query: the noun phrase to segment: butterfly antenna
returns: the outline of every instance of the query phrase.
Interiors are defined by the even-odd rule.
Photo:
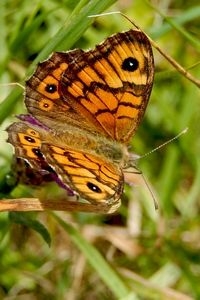
[[[125,182],[130,185],[134,185],[135,183],[135,179],[131,176],[130,178],[129,174],[132,174],[141,175],[140,179],[141,178],[145,186],[149,192],[153,200],[155,209],[157,210],[158,208],[158,204],[155,196],[149,184],[141,170],[134,164],[129,170],[129,168],[125,171],[124,176],[125,174]]]
[[[145,184],[153,200],[155,209],[156,211],[158,208],[158,203],[154,194],[145,177],[143,173],[142,172],[140,173]]]
[[[138,160],[147,156],[151,154],[159,149],[160,149],[173,141],[179,138],[179,137],[187,132],[188,128],[186,128],[179,133],[179,134],[167,141],[161,145],[159,146],[147,153],[142,156],[140,156],[134,159],[137,160]],[[138,169],[140,176],[141,174],[142,179],[146,186],[153,200],[156,211],[158,208],[158,204],[156,198],[143,173],[137,168],[137,171]]]
[[[188,127],[187,127],[178,134],[164,143],[155,148],[149,152],[141,156],[138,156],[140,157],[136,159],[140,159],[145,157],[151,154],[164,147],[168,144],[177,139],[182,135],[186,133],[188,131]]]

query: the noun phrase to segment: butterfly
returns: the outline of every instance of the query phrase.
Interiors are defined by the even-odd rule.
[[[112,213],[120,206],[124,185],[124,178],[129,167],[133,165],[132,155],[128,151],[128,146],[142,119],[152,90],[154,71],[154,62],[151,44],[145,34],[138,30],[129,29],[129,31],[118,33],[109,37],[105,41],[98,45],[93,50],[85,51],[77,49],[66,52],[56,52],[47,60],[38,64],[36,71],[26,82],[25,95],[25,104],[29,114],[18,116],[19,120],[8,127],[8,142],[14,146],[15,154],[19,161],[23,162],[28,170],[42,178],[47,177],[55,181],[70,194],[81,198],[91,205],[90,211],[108,213]],[[79,204],[77,200],[77,210],[79,210]]]

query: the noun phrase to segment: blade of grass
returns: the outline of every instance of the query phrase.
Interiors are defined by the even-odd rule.
[[[22,96],[22,91],[18,88],[16,88],[7,96],[5,100],[1,102],[0,107],[0,124],[2,124],[5,119],[11,114],[17,102]]]
[[[51,242],[51,238],[49,233],[45,226],[42,223],[35,219],[31,217],[31,215],[20,213],[20,214],[13,212],[9,214],[9,219],[10,217],[11,222],[25,226],[32,229],[41,235],[41,236],[50,248]]]
[[[200,184],[199,186],[200,178],[200,163],[198,159],[196,161],[196,173],[193,184],[192,185],[188,193],[187,198],[183,205],[182,204],[183,209],[182,214],[183,212],[184,216],[194,216],[194,217],[198,214],[198,210],[197,210],[199,198],[200,190]]]
[[[91,265],[97,272],[106,285],[109,287],[118,299],[129,299],[135,300],[138,298],[132,292],[125,284],[122,280],[111,267],[97,250],[90,244],[86,241],[78,231],[78,230],[62,220],[57,214],[53,213],[52,214],[53,216],[57,221],[70,236],[73,241],[85,256]],[[131,298],[130,299],[130,294],[131,294]]]
[[[186,11],[184,11],[173,18],[173,22],[180,26],[180,25],[184,25],[185,23],[190,22],[198,18],[199,18],[200,12],[200,6],[196,6],[191,8]],[[153,39],[156,39],[162,36],[167,33],[171,30],[171,25],[169,24],[164,24],[160,27],[157,26],[157,27],[150,30],[150,34]],[[157,8],[147,2],[153,9],[155,9]],[[159,13],[160,13],[158,10],[156,11]]]
[[[11,43],[10,48],[10,52],[11,50],[13,54],[14,53],[17,51],[18,51],[20,45],[24,46],[23,45],[24,41],[30,37],[28,36],[32,33],[31,32],[38,30],[45,18],[48,18],[46,17],[54,12],[54,10],[52,10],[44,13],[42,13],[31,20],[29,21],[31,22],[26,22],[29,24],[26,24],[21,32],[15,37]]]
[[[164,214],[169,216],[172,215],[173,211],[173,204],[171,201],[171,197],[174,191],[174,188],[176,185],[178,174],[179,154],[178,149],[174,145],[170,145],[166,151],[165,162],[160,175],[160,181],[159,179],[160,184],[159,184],[162,197],[161,200],[162,210]]]
[[[175,22],[172,18],[166,17],[163,18],[166,20],[167,24],[168,23],[180,33],[190,42],[198,49],[200,49],[200,44],[199,40],[190,34],[181,26]]]
[[[95,0],[91,1],[87,0],[81,0],[78,4],[73,11],[71,15],[60,29],[46,46],[40,53],[34,61],[30,66],[27,71],[27,75],[32,73],[34,69],[36,64],[40,61],[46,58],[52,52],[56,49],[61,48],[66,50],[70,48],[77,41],[87,28],[91,25],[94,20],[93,18],[88,18],[89,15],[98,14],[102,12],[115,2],[115,0],[101,0],[103,1]],[[17,101],[21,96],[21,93],[18,89],[11,92],[9,96],[0,104],[0,124],[6,119],[8,115],[10,115]]]
[[[66,50],[70,49],[73,45],[93,22],[95,19],[87,17],[94,14],[98,14],[102,12],[115,2],[115,0],[105,0],[101,1],[97,0],[90,1],[86,0],[82,0],[75,8],[64,24],[51,40],[49,42],[46,46],[40,53],[34,61],[28,70],[28,73],[31,72],[37,63],[47,57],[52,51],[57,50],[65,49]]]

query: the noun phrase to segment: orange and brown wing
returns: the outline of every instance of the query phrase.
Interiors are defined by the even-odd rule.
[[[58,174],[60,179],[74,191],[84,199],[88,200],[92,203],[104,203],[111,205],[115,202],[119,200],[123,190],[124,181],[123,178],[122,170],[116,166],[101,158],[84,152],[73,150],[67,147],[63,148],[44,143],[42,146],[42,151],[48,164],[49,164],[54,171]]]
[[[8,142],[14,146],[15,154],[16,157],[21,158],[28,162],[34,170],[41,170],[41,162],[45,159],[42,157],[41,148],[41,138],[39,132],[26,124],[22,122],[15,122],[7,128],[8,136]]]
[[[7,128],[8,136],[8,142],[14,146],[15,154],[12,165],[12,171],[14,176],[16,180],[25,184],[35,185],[38,186],[50,181],[53,181],[54,179],[44,158],[41,152],[41,137],[39,131],[22,122],[15,122]]]
[[[59,83],[61,79],[63,72],[67,70],[74,58],[77,57],[83,53],[83,50],[76,49],[65,53],[63,52],[56,52],[47,60],[43,62],[38,64],[37,68],[33,75],[26,81],[25,102],[28,112],[32,114],[35,118],[48,127],[51,128],[62,126],[67,123],[72,124],[76,126],[80,126],[80,122],[85,123],[84,118],[81,118],[81,116],[77,117],[77,112],[74,111],[63,98],[59,90]]]
[[[118,203],[123,190],[123,183],[124,185],[122,170],[116,166],[110,163],[106,160],[96,156],[67,148],[58,147],[48,143],[44,138],[46,134],[44,130],[38,127],[32,127],[28,124],[21,122],[16,122],[7,128],[8,134],[8,142],[14,146],[15,150],[15,156],[27,163],[22,166],[28,167],[22,175],[25,183],[31,183],[38,182],[39,176],[42,181],[42,175],[46,181],[54,180],[55,181],[72,195],[75,192],[83,198],[93,203],[105,204],[111,207],[114,203]],[[29,174],[33,178],[24,178],[25,174]]]
[[[83,53],[75,58],[70,64],[70,66],[63,74],[59,88],[66,103],[78,113],[87,119],[90,124],[95,127],[97,131],[102,132],[116,140],[127,143],[132,135],[136,130],[143,116],[152,88],[154,72],[154,67],[152,50],[150,42],[144,33],[132,29],[126,32],[116,34],[108,38],[94,49]]]

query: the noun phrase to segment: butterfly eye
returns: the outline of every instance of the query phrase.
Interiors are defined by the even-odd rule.
[[[56,84],[47,84],[45,88],[45,91],[52,94],[57,91],[57,87]]]
[[[125,59],[124,60],[122,63],[122,69],[126,71],[132,72],[138,69],[139,63],[137,59],[133,57],[129,57]]]
[[[87,187],[92,191],[96,193],[101,193],[102,192],[100,188],[96,185],[90,182],[87,182]]]

